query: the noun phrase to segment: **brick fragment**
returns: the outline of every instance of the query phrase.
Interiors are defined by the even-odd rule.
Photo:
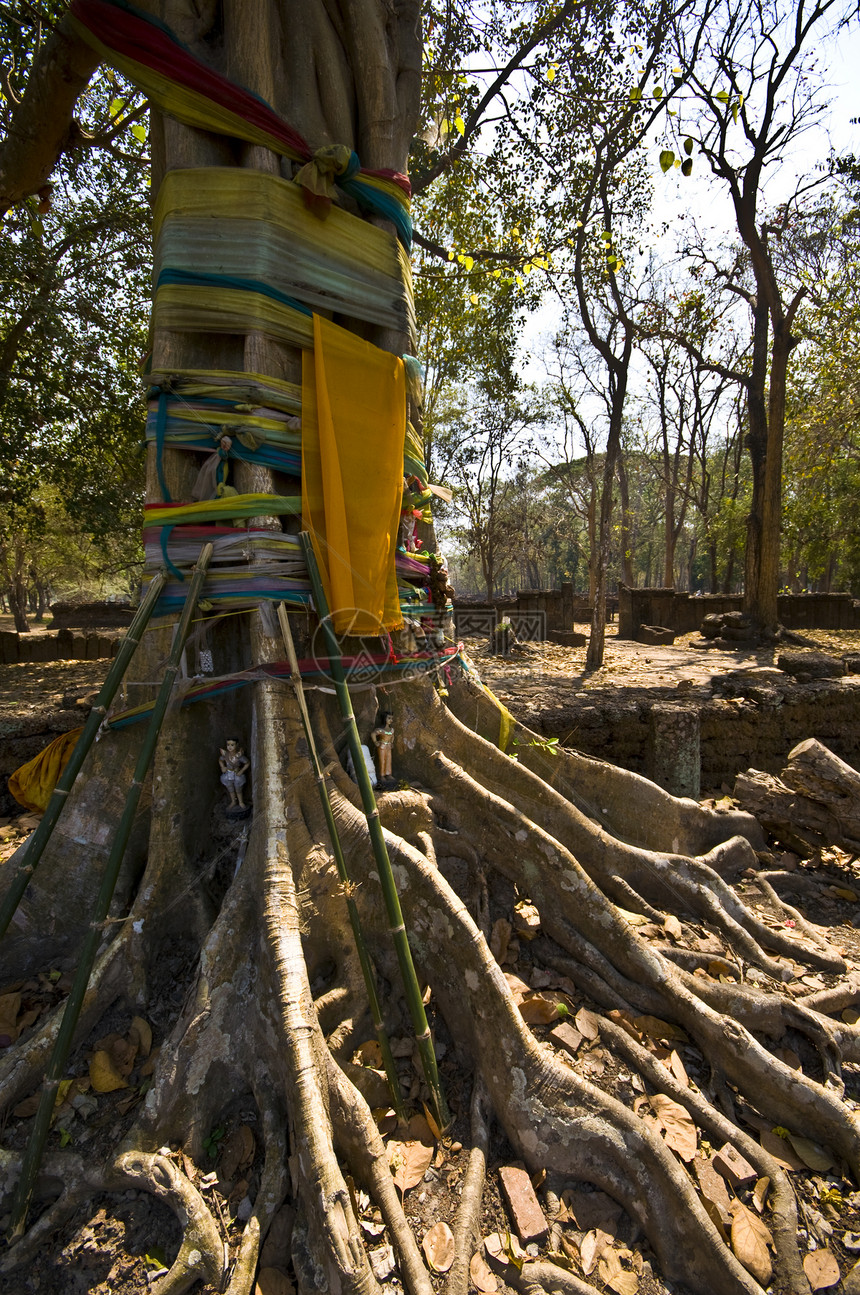
[[[730,1143],[726,1143],[714,1157],[712,1161],[714,1169],[720,1174],[736,1189],[753,1184],[757,1181],[758,1175],[756,1171],[749,1163]]]
[[[692,1165],[703,1195],[715,1205],[719,1212],[724,1226],[731,1227],[730,1199],[724,1179],[715,1169],[713,1161],[702,1156],[697,1155],[693,1160]]]
[[[500,1184],[519,1238],[524,1246],[534,1242],[539,1243],[545,1239],[548,1234],[548,1226],[528,1175],[524,1170],[506,1165],[499,1170]]]
[[[551,1030],[549,1036],[553,1043],[560,1047],[572,1057],[576,1055],[578,1049],[583,1041],[583,1037],[580,1033],[567,1023],[561,1023]]]

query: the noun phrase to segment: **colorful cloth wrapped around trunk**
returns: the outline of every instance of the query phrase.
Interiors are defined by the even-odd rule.
[[[163,178],[154,212],[155,325],[173,330],[189,327],[218,332],[235,327],[235,316],[249,296],[264,297],[251,305],[263,320],[267,311],[280,320],[279,328],[291,328],[299,345],[310,345],[310,310],[333,311],[403,333],[414,342],[416,331],[410,261],[394,236],[336,207],[323,224],[307,210],[297,184],[267,173],[236,167],[174,169]],[[287,309],[305,318],[284,314]]]
[[[79,36],[99,52],[100,57],[138,86],[159,109],[193,127],[259,144],[291,159],[310,163],[322,184],[299,177],[314,209],[322,214],[329,200],[319,194],[327,191],[327,175],[364,210],[392,220],[407,250],[411,244],[412,226],[408,208],[411,190],[407,176],[396,171],[363,169],[352,149],[333,150],[328,146],[314,152],[304,138],[284,121],[267,102],[241,85],[233,83],[197,58],[164,23],[125,0],[74,0],[68,17]],[[342,150],[348,160],[343,164],[336,160]]]
[[[16,800],[30,811],[41,813],[46,810],[52,794],[82,731],[81,726],[57,737],[31,760],[14,771],[8,778],[9,790]]]
[[[403,360],[314,315],[314,351],[303,353],[302,435],[302,526],[311,533],[336,632],[370,636],[401,628],[402,622],[394,563],[401,509],[403,452],[406,427],[406,387]]]

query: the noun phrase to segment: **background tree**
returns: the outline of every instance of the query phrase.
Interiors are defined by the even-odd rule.
[[[793,328],[807,285],[780,272],[786,264],[777,251],[806,193],[823,182],[824,175],[808,177],[780,205],[765,206],[765,181],[786,157],[787,150],[818,121],[826,105],[816,90],[814,68],[822,42],[833,34],[846,12],[833,0],[767,5],[734,0],[716,7],[704,30],[696,21],[693,31],[678,22],[679,60],[690,69],[690,83],[696,97],[678,120],[681,133],[688,131],[715,178],[725,186],[747,257],[734,268],[715,267],[717,280],[748,305],[752,340],[751,367],[744,380],[747,406],[747,442],[752,470],[752,495],[745,550],[744,609],[760,626],[773,632],[777,624],[777,593],[779,589],[782,464],[788,362],[797,340]]]

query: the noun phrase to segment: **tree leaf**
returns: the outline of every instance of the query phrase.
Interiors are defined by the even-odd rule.
[[[100,1093],[107,1093],[128,1087],[126,1081],[119,1072],[108,1052],[104,1050],[99,1050],[94,1053],[89,1063],[89,1074],[93,1089]]]
[[[295,1295],[295,1288],[289,1276],[278,1268],[268,1267],[260,1270],[257,1275],[255,1290],[255,1295]]]
[[[769,1177],[763,1176],[757,1180],[753,1193],[753,1202],[760,1215],[763,1211],[765,1202],[770,1188],[771,1182]]]
[[[585,1008],[580,1008],[575,1017],[575,1026],[579,1033],[586,1039],[590,1041],[596,1040],[599,1036],[599,1022],[596,1014]]]
[[[840,1281],[840,1271],[838,1263],[834,1255],[828,1250],[824,1249],[808,1253],[803,1259],[803,1268],[812,1290],[816,1291],[828,1288]]]
[[[128,1037],[129,1042],[134,1043],[141,1056],[145,1058],[149,1056],[152,1045],[152,1031],[150,1026],[144,1018],[137,1016],[132,1021]]]
[[[694,142],[692,138],[688,137],[684,141],[684,145],[683,145],[685,153],[689,156],[692,154],[694,146]]]
[[[512,1263],[521,1270],[527,1256],[517,1237],[509,1232],[491,1234],[484,1239],[485,1252],[496,1262],[505,1265]]]
[[[804,1164],[796,1153],[787,1139],[782,1139],[772,1131],[762,1130],[760,1134],[760,1141],[762,1148],[772,1156],[782,1168],[793,1172],[804,1168]]]
[[[434,1152],[433,1144],[419,1140],[399,1141],[391,1139],[387,1145],[388,1161],[393,1173],[395,1184],[403,1194],[408,1190],[420,1183],[425,1173],[432,1163]]]
[[[146,129],[143,125],[136,123],[131,128],[132,135],[141,143],[145,142],[147,133]]]
[[[806,1138],[790,1133],[788,1139],[797,1156],[811,1169],[819,1173],[823,1173],[834,1167],[835,1162],[828,1152],[818,1144]]]
[[[558,1019],[558,1005],[553,1001],[539,995],[532,995],[519,1003],[519,1011],[525,1022],[531,1025],[547,1024]]]
[[[455,1256],[455,1245],[453,1232],[446,1222],[440,1221],[431,1227],[425,1235],[421,1244],[426,1259],[431,1270],[438,1273],[443,1273],[448,1271],[452,1264]]]
[[[18,1038],[19,1030],[17,1022],[22,1000],[20,993],[15,992],[0,996],[0,1034],[8,1037],[10,1044]]]
[[[687,1035],[680,1027],[649,1015],[645,1015],[634,1018],[634,1026],[643,1033],[662,1042],[678,1042],[685,1043],[689,1041]]]
[[[639,1279],[636,1273],[623,1271],[618,1253],[613,1249],[607,1249],[601,1257],[598,1264],[598,1273],[603,1282],[619,1295],[636,1295],[639,1284]]]
[[[695,1124],[688,1112],[679,1104],[663,1094],[655,1094],[649,1098],[649,1102],[665,1132],[665,1141],[684,1161],[690,1161],[695,1157],[697,1149],[697,1136]]]
[[[659,155],[659,162],[662,170],[665,174],[673,166],[675,159],[674,151],[663,149]]]
[[[500,918],[493,924],[490,941],[490,949],[493,955],[500,964],[504,962],[507,952],[512,930],[512,924],[504,918]]]
[[[465,132],[465,124],[462,116],[458,114],[454,119],[454,126],[457,132],[461,136],[463,136]]]
[[[667,934],[673,939],[680,939],[683,933],[683,929],[679,919],[674,914],[670,914],[664,920],[663,926]],[[661,156],[661,165],[664,171],[668,170],[673,164],[675,155],[671,150],[666,150]],[[665,164],[663,162],[664,157],[668,158]]]
[[[689,177],[692,173],[693,163],[691,158],[686,158],[681,165],[681,172],[685,177]]]
[[[739,1201],[735,1208],[731,1231],[731,1241],[732,1249],[740,1263],[751,1273],[762,1286],[768,1286],[772,1275],[772,1266],[768,1250],[768,1243],[771,1239],[769,1231],[762,1221]]]
[[[492,1295],[498,1288],[497,1279],[490,1269],[480,1248],[473,1255],[470,1262],[470,1277],[477,1290],[485,1295]]]
[[[382,1246],[368,1252],[368,1257],[373,1273],[379,1282],[385,1282],[397,1266],[392,1245],[389,1242]]]

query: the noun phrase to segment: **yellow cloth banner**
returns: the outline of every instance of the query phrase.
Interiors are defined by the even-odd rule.
[[[30,811],[45,812],[57,782],[75,746],[83,728],[79,727],[59,736],[33,758],[10,775],[8,782],[9,790],[18,802]]]
[[[302,419],[302,526],[310,532],[337,634],[374,635],[402,627],[394,564],[401,509],[406,408],[405,370],[401,359],[314,314],[314,350],[303,354]]]

